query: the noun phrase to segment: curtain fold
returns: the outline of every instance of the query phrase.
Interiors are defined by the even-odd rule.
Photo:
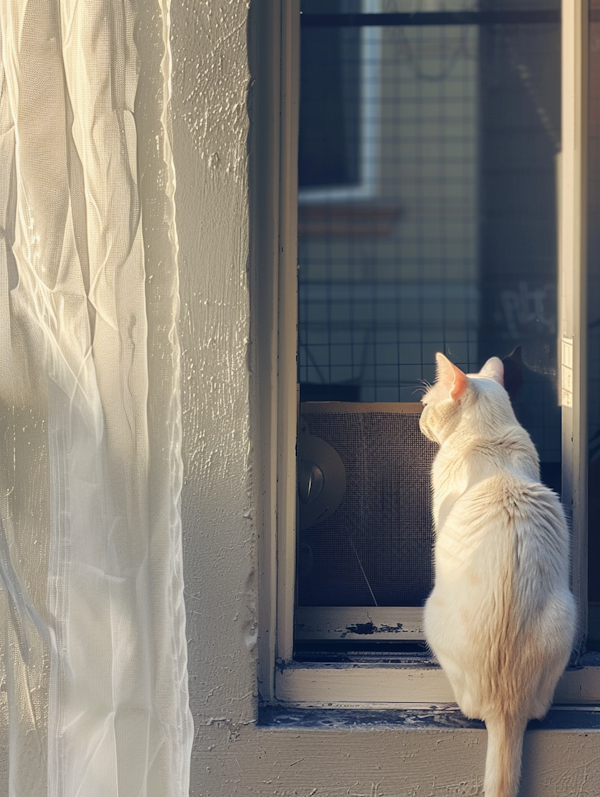
[[[177,248],[173,200],[174,176],[167,132],[169,91],[168,4],[107,0],[2,0],[0,11],[0,605],[4,625],[2,654],[4,674],[0,720],[8,730],[9,797],[177,797],[188,793],[192,726],[188,705],[179,505],[181,483],[179,382]]]

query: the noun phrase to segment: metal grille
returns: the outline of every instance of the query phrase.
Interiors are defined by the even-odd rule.
[[[557,284],[556,231],[556,155],[560,148],[560,5],[557,1],[516,3],[492,0],[428,4],[429,12],[413,14],[415,4],[394,0],[303,0],[299,190],[299,378],[302,400],[416,401],[422,380],[433,381],[435,352],[441,350],[466,371],[476,371],[490,355],[506,356],[518,345],[519,387],[511,393],[518,417],[534,438],[549,482],[559,487],[560,423],[556,385]],[[337,161],[337,172],[315,179],[314,164]]]
[[[479,320],[478,249],[478,103],[478,28],[455,25],[430,27],[306,27],[302,32],[303,65],[318,61],[321,74],[339,73],[339,98],[313,128],[312,148],[304,147],[302,132],[310,125],[313,83],[301,84],[301,108],[299,240],[299,378],[305,398],[329,397],[365,401],[414,401],[419,380],[433,377],[434,353],[439,350],[449,352],[457,363],[471,370],[477,365],[477,329]],[[340,130],[331,147],[331,158],[346,155],[354,164],[355,181],[310,187],[302,176],[310,171],[310,154],[321,151],[313,140],[319,130]],[[356,79],[351,91],[342,78],[352,71]],[[353,59],[361,59],[359,72]]]

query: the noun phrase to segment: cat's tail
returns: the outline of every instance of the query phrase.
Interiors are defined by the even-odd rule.
[[[521,717],[515,717],[508,715],[504,715],[486,719],[486,724],[488,735],[484,789],[484,797],[517,797],[520,778],[523,741],[527,720]]]

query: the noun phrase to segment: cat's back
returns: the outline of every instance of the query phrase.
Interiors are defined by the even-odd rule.
[[[479,494],[477,486],[486,481],[483,491],[489,490],[494,501],[511,503],[519,499],[519,483],[535,483],[539,481],[539,461],[537,452],[527,432],[519,424],[506,428],[493,437],[476,435],[468,426],[459,428],[440,448],[434,460],[432,474],[434,522],[438,533],[441,529],[457,501],[463,505],[469,502],[477,503]],[[467,517],[463,519],[467,524],[471,520]],[[508,496],[512,490],[514,495]]]
[[[516,422],[511,425],[507,425],[492,435],[481,435],[469,428],[468,424],[461,425],[457,430],[440,448],[435,458],[432,473],[434,490],[445,488],[439,478],[443,478],[448,485],[452,476],[458,477],[461,472],[468,473],[469,486],[489,476],[506,473],[514,475],[531,482],[539,482],[539,457],[528,432]]]
[[[478,469],[480,476],[455,501],[438,533],[442,553],[444,549],[444,537],[448,536],[454,540],[463,539],[466,557],[479,549],[481,556],[490,558],[497,563],[502,561],[504,568],[514,570],[513,576],[518,577],[520,572],[525,580],[535,572],[536,578],[542,575],[551,576],[550,570],[560,572],[566,578],[568,571],[569,549],[569,533],[563,509],[556,493],[535,478],[531,478],[526,470],[515,470],[511,468],[487,468],[483,466]]]
[[[544,715],[556,680],[536,686],[541,668],[548,667],[551,673],[562,671],[568,658],[573,638],[576,610],[569,588],[569,534],[563,511],[556,494],[540,482],[529,481],[507,471],[485,478],[468,491],[455,505],[438,537],[436,545],[436,585],[425,609],[426,634],[438,657],[453,661],[472,674],[468,705],[472,706],[472,716],[486,718],[495,704],[495,693],[510,696],[510,703],[521,694],[528,717]]]

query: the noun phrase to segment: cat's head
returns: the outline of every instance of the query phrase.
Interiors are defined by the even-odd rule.
[[[461,421],[465,421],[465,432],[479,432],[506,422],[515,421],[508,395],[503,387],[504,367],[502,361],[496,357],[490,357],[478,374],[466,374],[440,353],[436,353],[437,370],[436,381],[422,398],[423,410],[420,420],[421,431],[431,440],[441,444],[455,431]]]

